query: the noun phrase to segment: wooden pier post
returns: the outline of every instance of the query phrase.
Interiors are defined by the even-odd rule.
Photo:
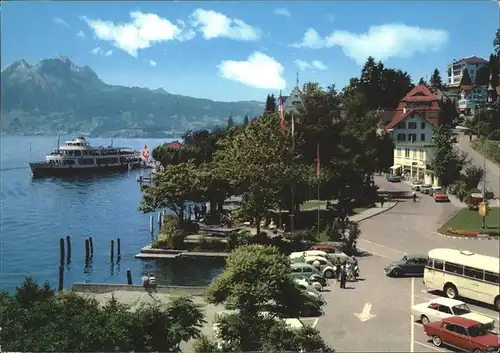
[[[65,256],[65,250],[64,239],[62,238],[60,238],[60,263],[61,265],[64,264]]]
[[[70,237],[68,234],[66,237],[67,256],[66,258],[66,262],[68,265],[71,261],[71,242]]]
[[[88,260],[90,256],[90,250],[89,239],[85,239],[85,258],[87,263],[88,261]]]
[[[150,216],[150,226],[149,224],[150,229],[150,233],[153,234],[154,232],[154,216]]]
[[[117,257],[120,258],[121,256],[121,243],[120,238],[117,238]]]
[[[64,286],[64,268],[62,264],[59,265],[58,278],[58,291],[62,291]]]
[[[90,256],[93,256],[94,252],[93,241],[92,237],[89,237],[90,251]]]
[[[129,269],[127,269],[126,273],[127,281],[128,285],[132,285],[132,279],[131,270]]]
[[[114,240],[111,240],[110,245],[110,258],[111,262],[113,262],[114,256]]]

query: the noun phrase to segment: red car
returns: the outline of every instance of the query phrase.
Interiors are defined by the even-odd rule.
[[[435,191],[433,195],[434,197],[435,202],[448,202],[450,201],[448,196],[447,193],[443,190],[439,190],[439,189]]]
[[[462,317],[454,316],[442,320],[438,322],[427,323],[423,325],[425,334],[432,338],[432,342],[436,347],[440,347],[446,345],[453,347],[459,350],[476,353],[498,352],[500,348],[500,341],[497,335],[490,333],[484,325],[474,320],[469,319]]]
[[[327,253],[334,253],[339,252],[338,248],[332,245],[326,244],[317,244],[312,246],[311,246],[309,250],[318,250],[323,251]]]

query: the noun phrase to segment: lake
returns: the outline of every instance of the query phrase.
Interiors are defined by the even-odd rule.
[[[193,260],[185,259],[146,261],[134,258],[142,247],[150,243],[152,239],[149,229],[149,215],[138,211],[141,195],[137,181],[139,175],[148,171],[135,170],[123,173],[60,179],[53,178],[33,179],[28,160],[44,160],[46,154],[56,148],[58,137],[36,136],[1,136],[0,138],[1,148],[0,173],[1,192],[0,211],[0,291],[12,291],[28,274],[41,282],[48,280],[55,289],[57,285],[59,258],[59,239],[70,234],[72,245],[72,261],[65,269],[64,284],[66,288],[76,282],[99,283],[126,283],[126,270],[131,269],[134,284],[140,283],[142,274],[150,274],[156,277],[159,284],[185,285],[207,285],[223,268],[223,263],[210,260]],[[170,140],[160,139],[123,139],[115,138],[113,146],[131,147],[140,150],[146,143],[151,150],[156,146]],[[121,239],[121,257],[119,262],[110,263],[110,240]],[[85,241],[90,235],[93,239],[94,255],[91,266],[85,267]],[[93,138],[87,140],[94,146],[109,145],[111,139]],[[77,136],[61,137],[61,142],[72,139]]]

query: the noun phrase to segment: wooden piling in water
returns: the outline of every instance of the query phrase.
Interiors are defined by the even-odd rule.
[[[149,224],[150,229],[150,233],[153,234],[154,232],[154,216],[150,216],[150,226]]]
[[[110,258],[111,262],[113,262],[114,256],[114,240],[111,240],[110,245]]]
[[[65,256],[65,250],[64,239],[62,238],[60,238],[60,263],[61,265],[64,264]]]
[[[64,286],[64,268],[62,264],[59,265],[58,278],[58,291],[62,291]]]
[[[131,270],[129,269],[127,269],[126,273],[127,281],[128,285],[132,285],[132,279]]]
[[[66,235],[66,243],[67,251],[66,262],[68,265],[71,261],[71,242],[69,234],[67,237]]]
[[[89,239],[85,239],[85,258],[87,262],[90,256],[90,250]]]
[[[94,252],[93,242],[93,238],[91,237],[89,237],[90,251],[90,256],[93,256]]]
[[[121,255],[121,243],[120,238],[117,238],[117,257],[119,258]]]

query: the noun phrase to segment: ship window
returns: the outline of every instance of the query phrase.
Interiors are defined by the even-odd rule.
[[[74,165],[75,163],[75,161],[73,160],[64,160],[63,163],[65,165]]]
[[[94,159],[90,158],[86,158],[79,160],[79,164],[84,165],[90,165],[94,164]]]
[[[81,156],[81,151],[74,151],[74,155],[77,156]]]

